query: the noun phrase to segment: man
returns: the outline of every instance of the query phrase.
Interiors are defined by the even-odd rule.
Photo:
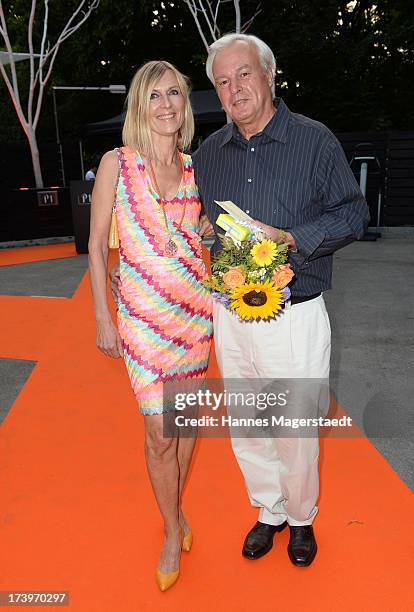
[[[98,166],[94,165],[86,172],[85,176],[85,180],[88,181],[95,181],[97,169],[97,167]]]
[[[232,122],[207,138],[193,156],[196,180],[207,217],[214,222],[222,211],[213,200],[231,200],[256,220],[270,239],[288,242],[290,261],[295,272],[291,300],[283,314],[270,322],[243,323],[220,303],[214,305],[214,327],[216,354],[222,376],[226,379],[329,378],[330,326],[321,293],[331,287],[332,253],[362,236],[369,218],[367,206],[353,176],[339,142],[325,126],[304,116],[292,113],[281,99],[273,100],[272,90],[275,73],[275,61],[272,51],[264,42],[254,36],[229,34],[216,41],[210,48],[206,66],[207,74],[215,87],[223,107]],[[293,564],[300,567],[310,565],[318,551],[312,526],[317,510],[318,484],[318,439],[299,436],[295,438],[259,438],[252,440],[232,437],[232,446],[244,476],[251,503],[260,508],[258,521],[245,539],[242,554],[249,559],[258,559],[272,548],[274,534],[289,525],[290,537],[288,552]]]

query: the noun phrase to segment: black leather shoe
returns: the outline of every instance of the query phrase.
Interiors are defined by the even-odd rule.
[[[252,560],[258,559],[270,551],[273,545],[273,540],[275,532],[281,532],[286,527],[287,523],[285,522],[276,526],[263,523],[258,521],[248,534],[245,540],[242,552],[243,557]]]
[[[317,552],[317,546],[312,527],[310,524],[306,526],[290,526],[290,538],[288,548],[288,554],[291,561],[295,566],[301,567],[305,567],[310,565],[315,557]]]

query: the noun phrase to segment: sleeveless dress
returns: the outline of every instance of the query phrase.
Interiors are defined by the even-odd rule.
[[[118,329],[122,340],[124,359],[140,412],[145,415],[160,414],[169,410],[163,402],[163,384],[168,381],[187,381],[204,377],[207,369],[212,336],[212,301],[210,292],[200,282],[208,276],[202,257],[201,240],[197,233],[199,216],[201,207],[190,155],[182,154],[187,203],[182,225],[178,230],[184,203],[184,184],[180,184],[177,194],[165,207],[170,233],[167,232],[159,195],[155,191],[140,154],[127,147],[118,148],[119,172],[115,203],[119,237],[120,279],[120,296],[117,306]],[[173,257],[166,254],[166,247],[170,234],[178,248]]]

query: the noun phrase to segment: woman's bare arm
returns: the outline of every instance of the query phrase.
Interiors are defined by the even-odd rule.
[[[113,322],[108,308],[106,283],[107,277],[108,249],[108,237],[115,194],[116,184],[118,173],[118,159],[115,151],[109,151],[102,157],[96,177],[92,195],[90,234],[88,247],[89,251],[89,271],[93,297],[94,311],[97,329],[97,347],[107,355],[113,357],[119,357],[122,353],[121,341],[116,327]]]

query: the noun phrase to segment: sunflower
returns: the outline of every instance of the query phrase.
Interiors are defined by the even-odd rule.
[[[231,301],[230,308],[235,311],[241,319],[261,319],[265,320],[272,317],[282,309],[284,302],[283,296],[281,290],[276,287],[272,281],[267,281],[263,283],[247,283],[235,289],[231,294]]]
[[[275,258],[277,251],[276,244],[270,240],[265,239],[253,246],[250,252],[256,264],[261,267],[265,266],[270,265]]]

